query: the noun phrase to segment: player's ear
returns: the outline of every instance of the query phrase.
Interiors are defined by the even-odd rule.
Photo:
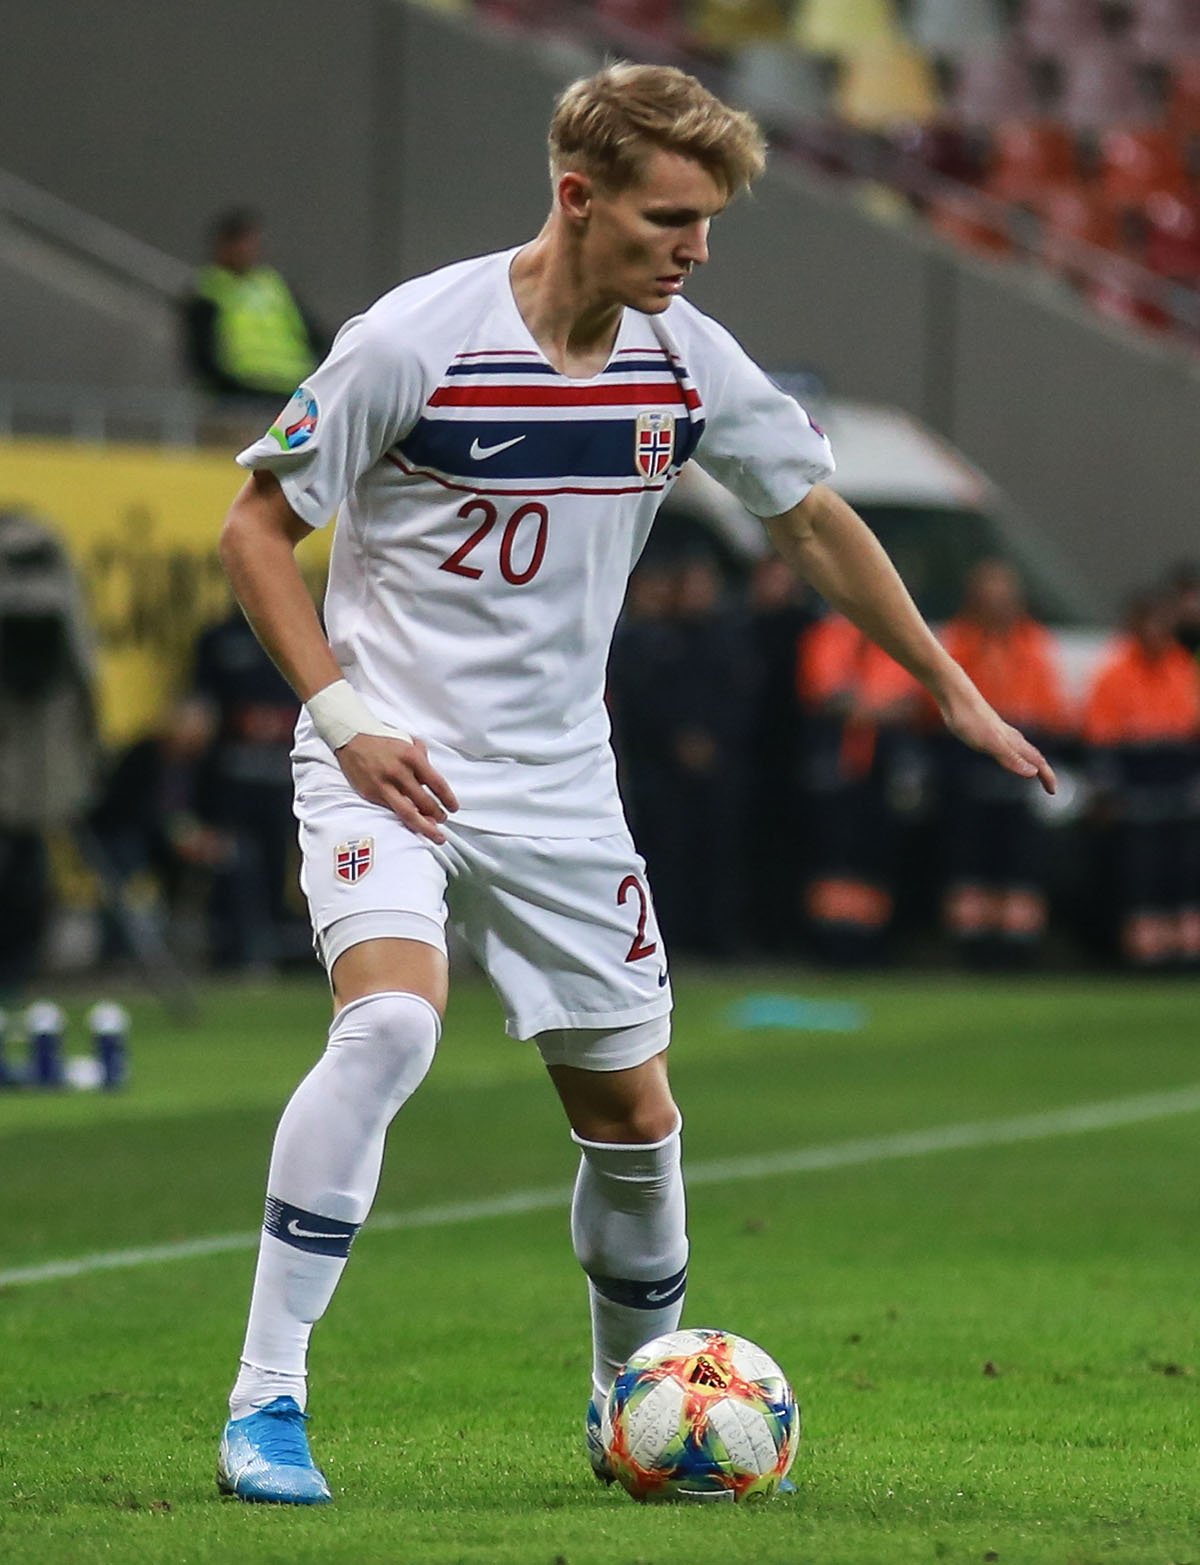
[[[583,223],[589,217],[595,189],[593,180],[585,174],[568,170],[559,176],[556,192],[560,208],[570,220]]]

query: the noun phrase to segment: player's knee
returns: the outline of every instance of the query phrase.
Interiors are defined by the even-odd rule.
[[[585,1138],[624,1146],[648,1146],[665,1142],[679,1130],[681,1116],[673,1099],[668,1095],[651,1103],[632,1105],[626,1116],[600,1127],[605,1134]]]
[[[388,1117],[418,1088],[432,1064],[440,1034],[440,1020],[434,1007],[418,995],[390,990],[366,996],[345,1006],[334,1020],[329,1033],[328,1057],[349,1091],[374,1096]]]

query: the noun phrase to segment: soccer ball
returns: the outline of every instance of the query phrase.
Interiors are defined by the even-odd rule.
[[[611,1471],[636,1500],[757,1500],[772,1497],[793,1463],[800,1435],[800,1413],[793,1391],[778,1365],[758,1346],[729,1332],[695,1328],[662,1335],[643,1345],[618,1374],[602,1413],[601,1436]]]

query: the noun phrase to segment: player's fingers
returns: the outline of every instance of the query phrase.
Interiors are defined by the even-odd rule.
[[[383,791],[383,802],[413,832],[439,844],[445,841],[444,835],[440,830],[436,821],[423,814],[410,797],[394,785],[388,784]]]
[[[458,810],[458,801],[453,791],[445,780],[429,761],[423,744],[416,742],[413,747],[418,749],[418,755],[409,761],[409,767],[421,784],[433,794],[448,811]]]
[[[446,811],[436,797],[424,788],[414,774],[412,766],[406,763],[397,768],[389,778],[391,785],[411,802],[422,816],[434,821],[441,822],[446,819]]]
[[[1053,770],[1042,753],[1016,730],[1010,730],[1011,739],[1008,756],[999,758],[1006,767],[1019,775],[1032,779],[1037,777],[1046,793],[1051,794],[1056,792],[1057,781]]]

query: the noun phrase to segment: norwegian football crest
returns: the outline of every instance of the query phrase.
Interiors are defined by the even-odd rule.
[[[668,411],[642,411],[637,415],[635,427],[635,462],[637,470],[646,480],[659,478],[669,469],[674,452],[675,436],[675,417]]]
[[[363,878],[371,869],[374,861],[374,846],[372,836],[367,838],[350,840],[340,844],[334,849],[335,865],[335,873],[338,879],[348,884],[354,884]]]

